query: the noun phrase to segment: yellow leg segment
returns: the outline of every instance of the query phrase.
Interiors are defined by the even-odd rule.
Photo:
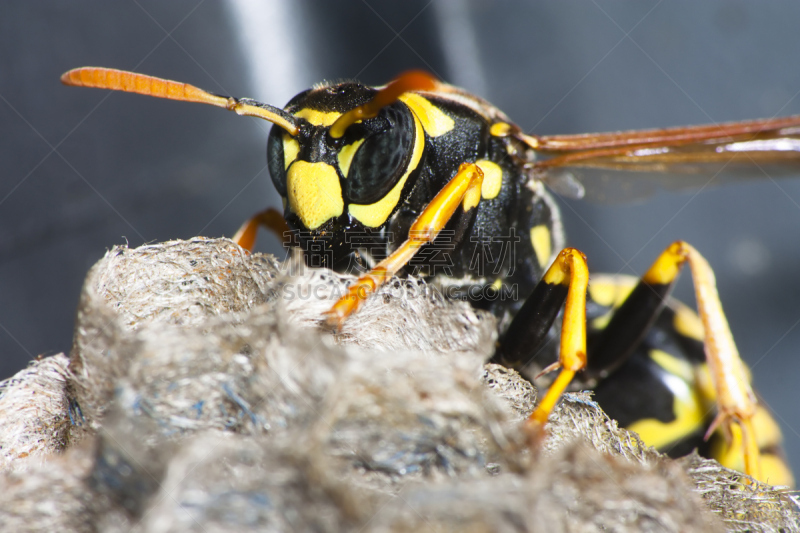
[[[258,228],[262,226],[273,232],[282,242],[285,246],[290,241],[289,234],[290,229],[286,223],[282,213],[273,208],[267,208],[254,216],[242,225],[232,239],[236,243],[243,248],[252,251],[255,243]]]
[[[683,264],[688,261],[692,274],[699,314],[704,327],[704,342],[706,357],[716,394],[718,414],[706,432],[706,440],[721,424],[726,427],[726,434],[730,439],[733,424],[739,425],[743,447],[745,470],[748,475],[760,479],[761,473],[759,458],[760,454],[752,421],[756,411],[757,401],[750,384],[749,377],[734,341],[717,292],[715,277],[709,264],[698,251],[686,242],[678,241],[668,247],[659,257],[643,277],[644,281],[653,284],[667,284],[674,280]]]
[[[552,284],[569,285],[562,324],[559,361],[545,369],[542,374],[561,368],[560,373],[528,420],[528,428],[537,433],[547,420],[557,401],[571,381],[576,373],[586,367],[586,298],[589,276],[585,256],[579,251],[570,247],[561,252],[544,276],[543,281]]]
[[[762,479],[762,472],[760,462],[760,453],[755,434],[751,418],[747,418],[749,419],[737,421],[742,430],[744,443],[744,448],[745,470],[748,475],[760,480]]]
[[[717,395],[718,414],[706,433],[706,439],[721,425],[738,424],[741,428],[744,440],[745,470],[748,475],[760,479],[761,471],[759,458],[760,454],[752,424],[752,420],[756,412],[757,403],[745,366],[740,357],[734,341],[717,292],[715,277],[709,264],[694,248],[682,242],[692,272],[698,309],[705,331],[704,343],[707,361]]]
[[[753,422],[757,404],[746,369],[737,350],[720,302],[712,269],[700,253],[684,241],[677,241],[668,247],[656,260],[643,277],[643,281],[653,285],[669,285],[675,280],[684,263],[688,262],[692,272],[699,315],[703,323],[705,352],[716,395],[718,414],[707,432],[706,439],[720,426],[726,427],[726,435],[736,435],[744,454],[745,473],[761,480],[760,454]],[[588,277],[585,261],[581,253],[573,249],[565,249],[544,276],[543,281],[554,284],[569,284],[569,289],[564,314],[559,361],[542,372],[544,373],[561,368],[561,372],[529,419],[528,424],[532,436],[541,435],[540,431],[559,398],[577,372],[583,369],[586,363],[586,334],[585,299]]]
[[[477,207],[480,200],[483,180],[483,171],[474,163],[466,163],[461,165],[457,173],[431,201],[413,223],[410,229],[408,239],[401,244],[398,249],[351,285],[347,294],[340,298],[326,314],[326,321],[329,327],[340,329],[345,319],[358,309],[368,296],[376,290],[409,262],[423,245],[432,241],[446,225],[460,205],[465,211]]]

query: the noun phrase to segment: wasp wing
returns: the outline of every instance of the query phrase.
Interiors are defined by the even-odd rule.
[[[583,184],[588,197],[596,200],[610,202],[646,197],[659,188],[671,190],[698,190],[712,184],[751,179],[768,179],[781,176],[800,174],[800,115],[787,117],[722,124],[611,133],[525,137],[525,142],[545,157],[534,164],[534,173],[546,182],[554,185],[557,192],[565,182],[574,188],[574,176]]]

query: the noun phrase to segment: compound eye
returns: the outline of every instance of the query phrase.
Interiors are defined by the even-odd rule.
[[[382,109],[376,118],[365,120],[362,124],[350,126],[349,130],[364,136],[351,160],[342,184],[345,197],[349,202],[357,204],[372,204],[384,197],[396,184],[405,173],[412,153],[415,140],[415,129],[413,116],[404,104],[397,102]],[[422,138],[417,142],[425,142]]]
[[[297,140],[280,127],[274,126],[270,133],[267,144],[267,162],[270,175],[276,189],[283,198],[287,198],[287,170],[289,166],[297,157],[299,150],[299,144]]]

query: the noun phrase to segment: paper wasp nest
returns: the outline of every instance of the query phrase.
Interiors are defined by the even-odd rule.
[[[246,253],[230,241],[198,239],[131,248],[115,247],[90,271],[82,293],[72,353],[41,359],[0,386],[0,529],[11,531],[464,531],[798,531],[800,515],[792,496],[697,457],[672,462],[642,444],[636,435],[616,428],[587,394],[567,395],[551,418],[548,437],[535,455],[525,446],[518,424],[533,408],[536,393],[516,372],[485,363],[496,340],[494,319],[462,303],[444,301],[418,280],[396,280],[373,296],[336,337],[318,328],[321,316],[348,281],[330,272],[279,265],[272,257]]]

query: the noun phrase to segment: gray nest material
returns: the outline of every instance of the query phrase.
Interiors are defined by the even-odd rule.
[[[800,531],[800,514],[791,496],[697,457],[675,463],[643,445],[636,435],[618,428],[586,394],[567,394],[550,419],[548,436],[535,455],[526,446],[519,423],[534,409],[535,389],[515,372],[485,362],[497,338],[494,318],[461,302],[446,302],[420,280],[397,280],[380,289],[336,336],[317,327],[324,313],[353,278],[303,267],[295,259],[283,269],[272,257],[247,253],[228,240],[195,239],[130,249],[117,246],[90,271],[82,293],[69,368],[63,355],[43,359],[0,386],[0,438],[5,476],[0,478],[0,529],[87,531],[456,531]]]
[[[0,471],[25,470],[32,462],[24,459],[30,458],[35,461],[65,449],[69,430],[68,403],[65,389],[68,373],[69,360],[63,353],[33,361],[30,366],[9,379],[0,382]]]

